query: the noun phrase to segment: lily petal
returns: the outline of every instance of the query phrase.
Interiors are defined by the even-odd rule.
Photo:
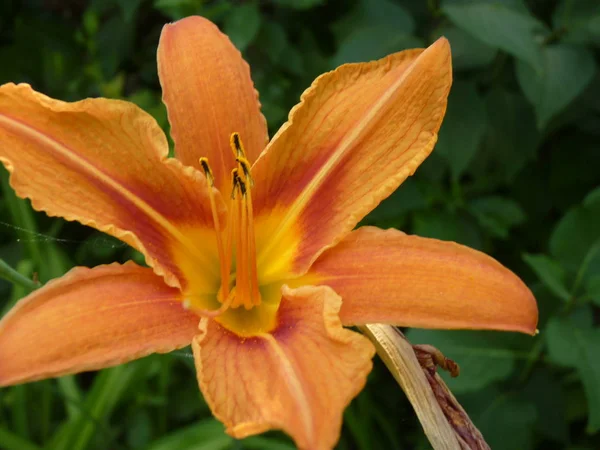
[[[92,269],[81,267],[73,269],[61,278],[51,281],[19,302],[0,322],[0,386],[3,386],[117,365],[155,352],[164,353],[189,345],[198,328],[199,317],[181,307],[179,290],[170,287],[150,269],[129,263],[100,266]]]
[[[292,110],[289,121],[282,127],[254,166],[255,190],[255,213],[257,217],[281,214],[280,221],[266,221],[271,229],[256,234],[269,236],[270,241],[258,256],[259,263],[275,259],[280,241],[294,233],[298,246],[292,268],[294,274],[303,273],[324,249],[333,245],[352,229],[361,219],[411,175],[433,149],[445,110],[452,77],[450,47],[446,38],[441,38],[426,50],[407,50],[370,63],[345,65],[332,72],[320,76],[302,96],[301,103]]]
[[[239,132],[245,146],[248,159],[253,162],[264,148],[268,138],[266,122],[260,111],[258,96],[251,79],[248,65],[226,35],[222,34],[213,23],[201,17],[192,16],[167,25],[163,28],[158,49],[158,70],[163,92],[163,100],[167,107],[177,157],[185,164],[199,168],[199,157],[208,157],[218,188],[228,195],[231,189],[231,170],[236,166],[229,142],[232,132]]]
[[[335,247],[324,252],[311,268],[309,274],[335,290],[343,299],[340,317],[344,325],[381,323],[412,327],[454,329],[489,329],[535,333],[538,316],[536,301],[529,289],[516,275],[488,255],[456,243],[408,235],[393,229],[383,231],[374,227],[363,227],[351,233]]]
[[[215,269],[196,242],[192,242],[178,230],[178,226],[213,229],[206,178],[193,168],[186,168],[175,159],[167,159],[168,145],[164,134],[152,117],[131,103],[104,99],[89,99],[73,103],[58,101],[36,92],[28,85],[7,84],[0,87],[0,160],[11,174],[10,183],[20,197],[29,197],[35,209],[44,211],[50,215],[78,221],[113,235],[145,253],[148,263],[172,286],[179,286],[181,277],[170,253],[176,242],[180,248],[186,248],[206,270]]]
[[[342,327],[338,315],[341,299],[330,288],[310,286],[292,289],[283,286],[283,297],[278,318],[279,324],[275,332],[250,338],[241,338],[221,327],[214,321],[204,321],[201,325],[202,334],[193,340],[193,347],[200,387],[215,416],[226,425],[228,434],[240,438],[275,428],[284,430],[294,439],[299,448],[315,450],[332,448],[339,437],[343,409],[362,388],[372,367],[373,345],[363,336]]]

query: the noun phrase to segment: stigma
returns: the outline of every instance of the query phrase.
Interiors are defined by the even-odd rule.
[[[251,173],[251,165],[247,159],[243,144],[237,131],[230,136],[230,147],[234,154],[237,167],[232,170],[231,175],[232,184],[227,223],[226,228],[222,229],[217,211],[215,198],[218,193],[208,159],[203,157],[199,161],[208,183],[209,195],[214,225],[220,270],[220,280],[217,298],[221,305],[217,310],[209,311],[196,311],[200,314],[212,317],[220,315],[229,308],[238,308],[243,307],[248,310],[260,305],[261,301],[257,272],[256,251],[252,197],[252,190],[254,183]]]

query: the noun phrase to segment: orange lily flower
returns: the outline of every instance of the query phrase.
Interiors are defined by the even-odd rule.
[[[452,75],[449,43],[443,37],[428,48],[403,51],[371,63],[345,65],[316,79],[268,146],[267,129],[247,65],[227,37],[205,18],[191,17],[164,27],[158,50],[159,73],[178,158],[168,158],[167,139],[152,117],[129,102],[99,98],[67,103],[40,94],[27,85],[0,86],[0,159],[10,173],[10,183],[20,197],[31,199],[34,209],[97,228],[126,242],[144,254],[150,269],[131,263],[74,269],[21,300],[0,322],[0,385],[4,386],[115,365],[156,352],[166,352],[192,344],[200,388],[214,415],[226,425],[228,434],[240,438],[275,428],[286,431],[301,449],[332,449],[339,437],[343,409],[364,386],[375,349],[367,338],[343,327],[377,322],[404,326],[509,330],[534,333],[538,311],[532,294],[519,278],[492,258],[462,245],[367,227],[352,231],[360,220],[411,175],[433,149],[445,110]]]

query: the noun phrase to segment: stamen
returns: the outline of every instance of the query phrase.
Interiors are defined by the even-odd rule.
[[[235,229],[238,205],[237,202],[231,202],[228,215],[228,225],[227,238],[225,250],[227,256],[228,272],[230,272],[231,266],[231,260],[233,240]],[[231,196],[232,200],[234,200],[238,182],[239,178],[237,174],[237,169],[232,169],[232,184],[233,186]]]
[[[236,160],[238,167],[232,170],[232,188],[227,227],[227,235],[225,243],[223,238],[219,216],[217,212],[216,197],[218,191],[215,186],[215,179],[210,167],[208,159],[204,157],[199,159],[200,166],[206,176],[219,256],[221,281],[217,297],[221,304],[216,310],[197,309],[190,297],[184,300],[184,307],[206,317],[217,317],[223,313],[229,308],[237,308],[243,305],[248,311],[262,302],[258,283],[256,259],[256,249],[252,200],[251,191],[254,182],[251,173],[251,164],[246,158],[244,147],[238,133],[232,133],[230,140],[230,144]],[[232,258],[235,251],[235,267],[233,275],[231,271],[233,262]],[[236,282],[230,287],[232,281]]]
[[[226,258],[226,254],[223,245],[220,222],[216,207],[215,195],[214,178],[207,159],[206,157],[201,157],[199,161],[209,184],[209,196],[215,231],[216,237],[221,279],[221,290],[223,296],[227,297],[229,293],[229,257]]]
[[[243,305],[248,310],[261,303],[261,299],[257,276],[255,236],[253,224],[253,212],[251,190],[254,182],[251,175],[251,164],[246,158],[244,147],[238,133],[232,133],[230,140],[230,145],[235,156],[238,167],[232,170],[232,188],[227,227],[227,234],[225,246],[220,232],[217,232],[217,241],[221,270],[221,286],[217,295],[222,304],[219,309],[212,311],[203,310],[195,312],[202,315],[213,317],[219,315],[228,308],[236,308]],[[210,198],[216,229],[220,231],[220,225],[216,210],[214,178],[206,158],[201,158],[200,163],[210,186]],[[235,250],[235,272],[231,275],[232,258]],[[230,289],[231,276],[235,276],[235,285]],[[188,301],[188,307],[192,307]]]
[[[250,278],[249,269],[251,265],[248,252],[248,230],[249,226],[248,221],[247,206],[246,208],[247,198],[246,199],[247,190],[246,185],[241,179],[239,184],[241,197],[240,214],[240,224],[241,232],[238,236],[239,248],[240,250],[238,254],[241,266],[238,268],[236,284],[238,291],[241,289],[242,293],[242,299],[245,309],[251,309],[253,305],[253,301],[250,286]]]

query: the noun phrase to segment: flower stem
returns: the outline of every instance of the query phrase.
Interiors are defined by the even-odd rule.
[[[17,284],[26,288],[30,290],[34,290],[39,287],[37,283],[21,274],[6,263],[4,260],[0,259],[0,277],[14,284]]]
[[[407,396],[413,407],[433,448],[437,450],[461,450],[462,447],[436,399],[410,343],[397,334],[391,326],[375,324],[369,324],[357,327],[374,343],[378,354]]]
[[[358,327],[374,344],[378,354],[408,397],[434,450],[491,450],[479,431],[474,425],[465,411],[453,395],[437,372],[438,367],[448,371],[454,377],[459,375],[459,367],[455,362],[447,358],[437,348],[427,345],[413,346],[397,327],[381,324],[368,324]]]

